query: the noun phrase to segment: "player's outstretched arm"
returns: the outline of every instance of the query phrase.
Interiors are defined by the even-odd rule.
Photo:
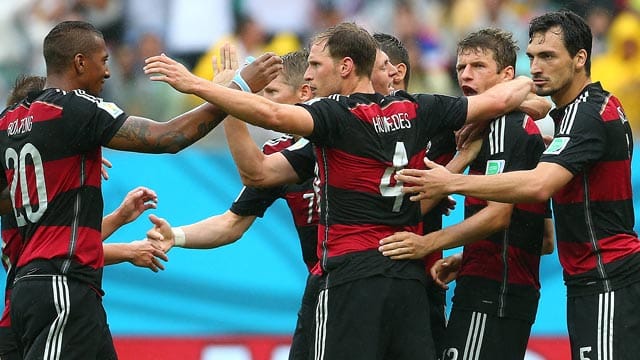
[[[399,232],[380,240],[379,250],[383,255],[395,260],[412,259],[419,259],[434,252],[466,245],[478,240],[483,239],[509,226],[513,208],[513,204],[489,202],[487,206],[477,213],[461,222],[456,224],[422,236],[409,232]]]
[[[513,80],[502,82],[477,95],[468,97],[467,122],[473,122],[486,123],[490,120],[498,116],[505,114],[518,108],[533,90],[533,82],[529,77],[523,76],[519,76]]]
[[[305,136],[311,134],[313,127],[313,121],[310,114],[304,108],[292,105],[280,104],[270,101],[260,96],[246,92],[242,92],[216,85],[189,72],[186,68],[167,56],[156,56],[146,59],[145,74],[150,75],[151,81],[164,81],[179,91],[196,95],[220,108],[228,114],[242,120],[261,127],[287,133]],[[275,76],[282,66],[280,58],[272,54],[264,54],[253,62],[252,65],[262,58],[267,57],[267,64],[276,64],[280,67],[274,72]],[[245,72],[249,66],[243,69],[242,75],[245,79]]]
[[[253,216],[240,216],[228,210],[222,214],[213,216],[192,224],[178,227],[171,227],[171,224],[164,219],[151,214],[149,218],[153,226],[147,233],[147,238],[153,242],[165,252],[169,251],[173,246],[196,249],[210,249],[230,244],[240,239],[253,223],[257,217]]]
[[[104,256],[104,265],[110,265],[125,262],[129,262],[136,266],[148,268],[154,272],[165,269],[161,261],[168,261],[167,255],[159,248],[155,247],[150,240],[143,240],[133,241],[129,243],[111,243],[103,244]]]
[[[417,201],[421,199],[441,196],[455,193],[492,201],[512,203],[544,202],[573,178],[573,174],[565,168],[555,163],[541,162],[533,170],[515,171],[490,176],[484,175],[468,175],[452,174],[443,167],[429,160],[424,160],[428,170],[403,169],[399,171],[395,179],[411,185],[403,187],[402,191],[406,193],[414,193],[420,195],[412,195],[411,200]]]
[[[209,103],[205,103],[166,122],[160,122],[137,116],[129,116],[118,131],[108,143],[106,147],[122,150],[153,153],[175,153],[192,144],[206,135],[222,121],[226,115],[226,111],[215,105]],[[266,56],[257,59],[243,69],[243,78],[251,88],[260,89],[274,79],[282,65],[277,61]],[[172,60],[171,68],[185,72],[202,81],[211,84],[208,80],[202,79],[192,74],[181,64]],[[233,88],[237,88],[237,85],[229,84]],[[155,58],[168,58],[162,55]]]
[[[157,206],[157,195],[153,190],[141,186],[130,191],[125,197],[119,207],[110,214],[104,217],[102,223],[102,238],[103,242],[107,238],[120,227],[135,220],[145,211],[149,209],[155,209]]]

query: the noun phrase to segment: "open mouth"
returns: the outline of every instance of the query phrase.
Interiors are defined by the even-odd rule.
[[[465,96],[470,96],[477,95],[478,93],[476,90],[468,86],[464,85],[461,88],[462,91]]]

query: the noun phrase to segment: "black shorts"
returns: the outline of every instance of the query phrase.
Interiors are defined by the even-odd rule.
[[[417,280],[398,279],[381,276],[373,276],[352,281],[320,291],[316,313],[314,345],[314,360],[431,360],[436,358],[430,328],[428,299],[423,283]]]
[[[293,337],[288,359],[291,360],[308,360],[311,347],[311,340],[313,339],[314,327],[314,319],[318,296],[322,277],[314,274],[309,274],[304,292],[300,309],[298,315],[296,327]]]
[[[428,283],[426,288],[429,301],[430,316],[431,330],[432,334],[437,357],[439,359],[444,350],[444,342],[447,322],[446,317],[446,292],[432,281]]]
[[[24,360],[47,359],[58,358],[68,360],[94,360],[112,360],[117,358],[111,335],[106,320],[106,315],[103,308],[101,296],[86,284],[69,279],[62,275],[32,275],[21,279],[15,283],[11,296],[11,312],[12,326],[23,350]]]
[[[0,360],[22,360],[22,357],[20,353],[18,343],[14,333],[11,327],[0,327]]]
[[[640,342],[638,338],[640,331],[640,314],[638,310],[640,306],[640,281],[619,289],[605,293],[567,298],[567,323],[572,355],[572,359],[600,359],[631,360],[640,358]]]
[[[442,355],[442,360],[505,360],[524,359],[525,354],[532,324],[528,321],[510,318],[502,318],[484,313],[457,309],[453,307],[447,326],[445,342],[445,349]]]

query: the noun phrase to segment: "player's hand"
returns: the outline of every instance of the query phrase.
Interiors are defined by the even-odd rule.
[[[462,128],[455,132],[456,146],[459,151],[469,151],[472,160],[479,152],[482,144],[482,140],[485,135],[487,127],[474,123],[468,123],[470,124],[465,124]],[[480,141],[479,146],[477,141]]]
[[[112,165],[109,160],[104,157],[102,157],[102,162],[101,173],[102,177],[104,180],[108,180],[109,179],[109,175],[107,169],[109,169],[113,166]]]
[[[154,246],[160,249],[166,253],[175,245],[175,239],[171,227],[170,223],[164,219],[151,214],[148,219],[152,222],[153,226],[146,234],[148,240],[152,242]]]
[[[398,232],[390,236],[384,238],[379,241],[380,245],[378,249],[383,255],[395,260],[410,259],[420,259],[432,252],[428,245],[429,241],[424,237],[414,233],[404,231],[406,232]]]
[[[157,206],[157,201],[158,199],[156,193],[152,190],[148,188],[140,186],[130,191],[121,204],[114,212],[121,225],[126,224],[136,219],[145,211],[149,209],[155,209]]]
[[[439,204],[438,205],[442,214],[446,216],[449,216],[453,210],[454,210],[457,203],[455,199],[451,196],[447,196],[445,199],[441,200]]]
[[[255,93],[260,91],[274,79],[276,78],[283,68],[283,62],[280,57],[273,53],[269,52],[258,57],[249,64],[243,67],[240,73],[242,77],[253,92]]]
[[[462,254],[460,253],[449,256],[449,257],[437,260],[430,270],[430,273],[434,280],[437,285],[448,291],[449,286],[447,284],[456,279],[459,270],[461,266],[462,258]]]
[[[145,60],[144,71],[145,75],[150,75],[149,79],[152,81],[163,81],[182,93],[193,94],[197,88],[198,84],[202,83],[203,79],[193,74],[182,64],[164,54],[150,57]]]
[[[454,175],[444,167],[426,158],[424,160],[427,170],[409,169],[403,169],[397,172],[395,176],[396,180],[404,183],[402,190],[403,193],[408,193],[415,194],[410,197],[410,201],[420,201],[424,199],[443,198],[448,195],[447,186]]]
[[[545,117],[551,109],[552,105],[550,101],[543,97],[539,96],[532,92],[527,95],[527,96],[517,109],[527,114],[535,120],[539,120],[545,118]]]
[[[239,68],[237,51],[235,46],[229,43],[225,43],[220,50],[220,66],[218,64],[216,56],[213,57],[212,64],[214,71],[214,77],[213,82],[219,85],[226,86],[229,84],[235,75],[237,69]]]
[[[165,269],[164,265],[160,260],[165,262],[168,261],[168,257],[161,249],[157,247],[149,240],[145,239],[132,242],[128,244],[132,247],[133,256],[130,262],[135,266],[148,268],[154,272]]]

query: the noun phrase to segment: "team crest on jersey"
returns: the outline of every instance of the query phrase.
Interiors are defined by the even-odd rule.
[[[101,101],[96,105],[100,108],[104,110],[108,113],[114,118],[116,118],[120,115],[124,113],[124,111],[119,108],[115,103],[109,102]]]
[[[552,155],[557,155],[561,153],[567,145],[569,143],[570,139],[569,137],[555,137],[543,153],[543,154]]]
[[[502,173],[504,169],[505,165],[505,160],[501,159],[499,160],[488,160],[486,166],[485,175],[494,175]]]

